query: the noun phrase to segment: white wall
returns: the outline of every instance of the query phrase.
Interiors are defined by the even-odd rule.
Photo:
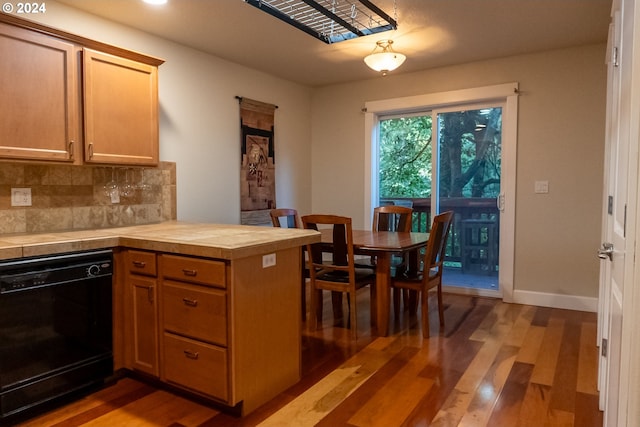
[[[597,298],[599,261],[594,252],[599,248],[604,141],[606,70],[604,63],[605,45],[594,45],[459,65],[403,75],[391,75],[370,80],[326,87],[315,91],[312,108],[313,144],[313,196],[312,205],[314,212],[334,212],[354,217],[355,228],[364,226],[364,116],[361,112],[364,102],[514,82],[518,82],[520,87],[518,135],[515,268],[514,291],[540,292],[552,297],[558,295],[575,295],[591,298]],[[549,180],[549,194],[533,194],[535,180]]]
[[[179,220],[225,223],[240,223],[240,133],[238,100],[234,96],[241,96],[279,105],[275,115],[276,184],[276,202],[278,206],[298,208],[302,212],[310,212],[311,202],[308,190],[311,186],[310,165],[310,115],[311,89],[226,61],[205,53],[119,25],[50,1],[46,13],[28,17],[47,25],[103,42],[162,58],[166,61],[159,69],[160,135],[160,159],[177,163],[177,210]]]

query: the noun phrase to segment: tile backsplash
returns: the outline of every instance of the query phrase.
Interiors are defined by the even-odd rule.
[[[162,162],[155,168],[34,164],[8,162],[0,164],[0,234],[17,233],[35,233],[115,227],[155,223],[176,218],[176,164],[172,162]],[[11,205],[11,188],[30,188],[32,205],[25,207]],[[118,187],[112,198],[105,186],[114,180]],[[126,184],[131,184],[129,193],[124,191]]]

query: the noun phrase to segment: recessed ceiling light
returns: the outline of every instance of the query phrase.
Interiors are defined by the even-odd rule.
[[[166,4],[168,0],[142,0],[146,3],[156,5]]]

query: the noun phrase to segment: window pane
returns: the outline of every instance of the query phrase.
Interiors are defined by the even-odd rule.
[[[379,165],[379,200],[391,198],[428,198],[431,194],[432,162],[432,120],[431,115],[420,115],[385,119],[380,121]]]

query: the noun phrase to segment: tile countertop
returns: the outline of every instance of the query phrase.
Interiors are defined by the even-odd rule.
[[[164,223],[104,229],[35,234],[10,234],[0,235],[0,259],[7,259],[122,246],[130,248],[232,260],[267,253],[320,241],[320,233],[310,230],[219,224],[191,223],[179,221],[169,221]]]

